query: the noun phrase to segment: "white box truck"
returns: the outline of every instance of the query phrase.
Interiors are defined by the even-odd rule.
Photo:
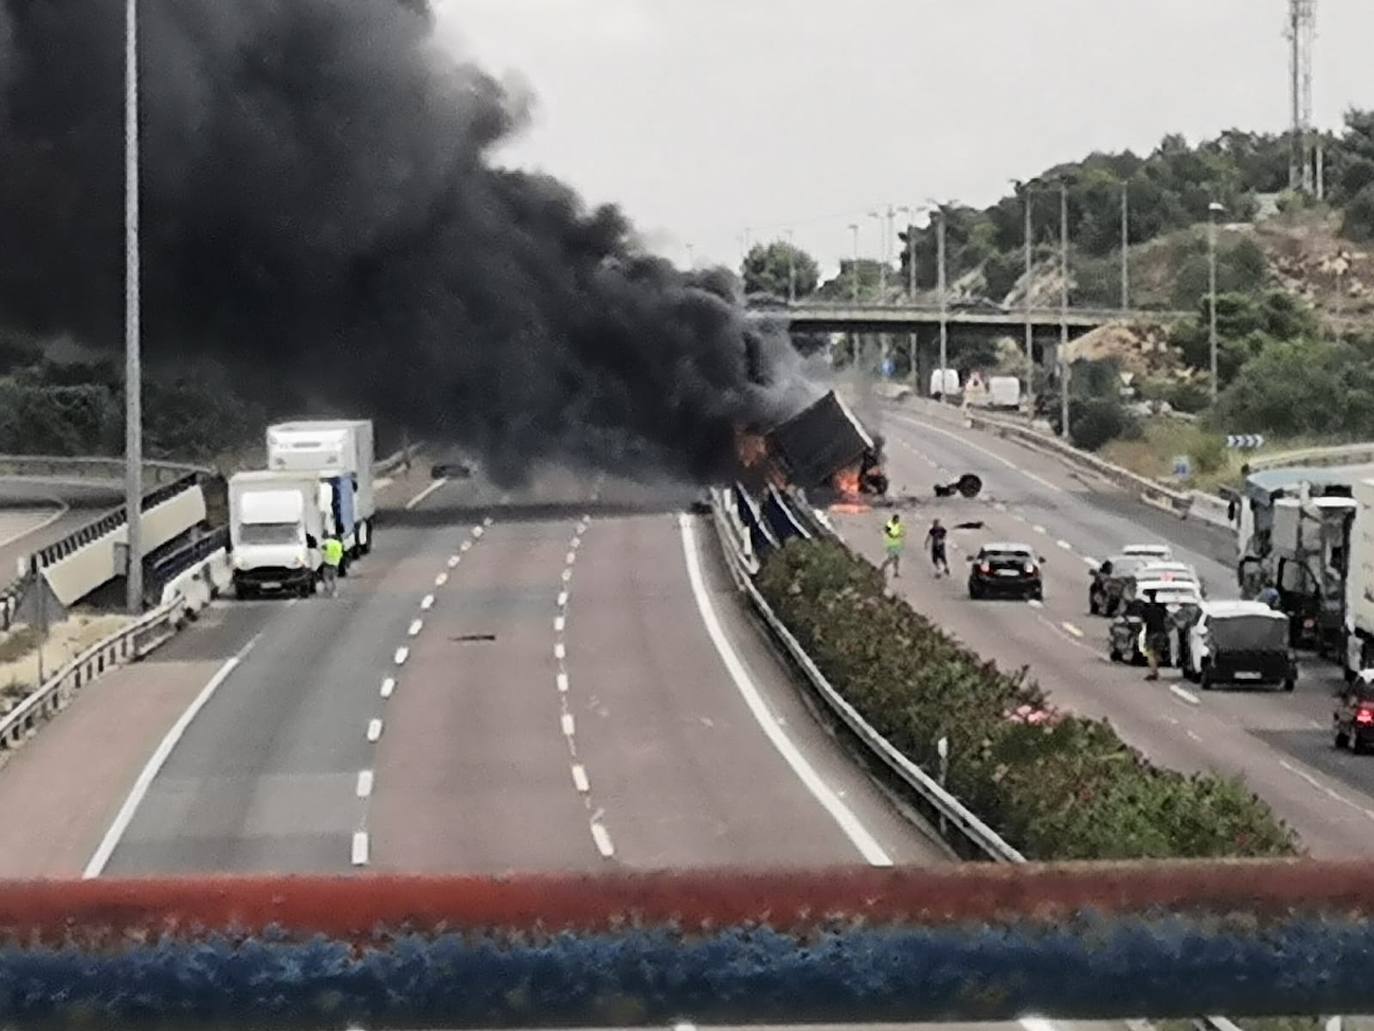
[[[1362,670],[1374,666],[1374,479],[1361,479],[1352,484],[1352,496],[1357,506],[1350,530],[1347,563],[1345,618],[1346,645],[1344,665],[1347,679],[1351,679]]]
[[[355,558],[370,551],[374,537],[375,507],[373,467],[375,461],[373,426],[370,420],[322,420],[289,422],[270,426],[266,433],[269,471],[313,472],[320,480],[330,482],[333,489],[330,512],[333,526],[344,546],[346,555]]]
[[[930,377],[929,394],[933,397],[949,397],[959,395],[961,390],[960,373],[954,368],[936,369],[932,370]]]
[[[254,471],[233,474],[228,485],[232,578],[237,598],[247,598],[265,594],[310,596],[316,588],[322,563],[320,544],[326,529],[325,507],[331,488],[312,473]]]
[[[989,381],[989,407],[1004,410],[1018,410],[1021,402],[1021,385],[1019,379],[1014,376],[994,376]]]

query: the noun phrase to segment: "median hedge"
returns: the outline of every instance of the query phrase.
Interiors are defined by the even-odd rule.
[[[1298,851],[1297,837],[1241,781],[1204,774],[1187,775],[1155,766],[1120,739],[1108,722],[1084,719],[1052,708],[1043,691],[1022,672],[1010,675],[977,656],[898,598],[887,596],[881,573],[834,541],[797,542],[771,555],[757,579],[760,590],[829,680],[891,743],[928,771],[937,768],[936,740],[949,737],[948,788],[1026,857],[1043,860],[1290,855]]]

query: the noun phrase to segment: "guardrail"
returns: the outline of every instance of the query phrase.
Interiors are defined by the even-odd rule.
[[[141,618],[84,651],[41,685],[0,720],[0,749],[9,750],[18,746],[40,726],[66,707],[81,688],[109,669],[141,657],[175,634],[185,614],[185,600],[179,598]]]
[[[121,481],[125,475],[126,463],[122,457],[21,455],[0,454],[0,476],[54,478],[70,477],[74,479],[105,478]],[[144,461],[144,476],[155,484],[169,483],[193,473],[209,474],[213,471],[207,467],[180,462]]]
[[[711,505],[715,525],[732,578],[806,677],[822,701],[868,750],[938,814],[944,824],[958,833],[962,841],[972,846],[980,857],[1011,863],[1025,863],[1025,858],[956,798],[889,742],[834,688],[753,584],[741,537],[732,529],[729,518],[730,507],[724,500],[722,491],[712,488]]]
[[[1248,462],[1252,471],[1302,465],[1313,465],[1318,466],[1374,463],[1374,443],[1357,443],[1357,444],[1311,447],[1255,457]]]

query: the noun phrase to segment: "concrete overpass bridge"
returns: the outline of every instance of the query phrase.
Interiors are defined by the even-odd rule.
[[[943,313],[938,305],[920,304],[869,304],[840,302],[750,307],[746,316],[753,321],[787,325],[790,329],[815,332],[909,333],[938,328],[943,321],[949,327],[976,328],[990,334],[1020,336],[1029,319],[1036,338],[1058,333],[1062,322],[1068,325],[1072,337],[1112,322],[1131,321],[1175,322],[1193,316],[1195,312],[1134,309],[1106,309],[1071,307],[1062,316],[1060,308],[1004,309],[994,306],[951,306]]]

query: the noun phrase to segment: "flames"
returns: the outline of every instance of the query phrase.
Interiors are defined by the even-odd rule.
[[[837,472],[832,479],[832,485],[842,500],[830,505],[830,511],[840,514],[861,514],[871,511],[871,506],[864,502],[863,475],[862,465],[856,465]]]

